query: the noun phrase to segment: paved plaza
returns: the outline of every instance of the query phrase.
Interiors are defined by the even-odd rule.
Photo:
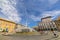
[[[59,35],[56,39],[52,33],[51,33],[43,35],[12,35],[8,36],[0,35],[0,40],[60,40],[60,34],[59,36],[60,32],[56,33]]]

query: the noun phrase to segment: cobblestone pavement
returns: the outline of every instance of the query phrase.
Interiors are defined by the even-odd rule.
[[[11,36],[6,36],[0,35],[0,40],[60,40],[60,36],[56,38],[54,37],[52,33],[44,35],[17,35],[19,36],[15,35]],[[59,32],[58,35],[60,34]]]

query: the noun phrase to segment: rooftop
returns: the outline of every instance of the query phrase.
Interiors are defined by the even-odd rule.
[[[12,23],[17,24],[15,22],[8,20],[1,18],[0,19],[0,20]]]
[[[41,18],[41,20],[44,19],[51,18],[51,16],[46,16],[48,17]]]

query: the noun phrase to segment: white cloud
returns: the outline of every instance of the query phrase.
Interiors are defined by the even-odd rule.
[[[60,14],[60,10],[56,10],[52,11],[46,11],[42,12],[42,15],[47,16],[55,16]]]
[[[38,16],[38,17],[34,15],[32,15],[29,17],[35,21],[40,21],[40,18],[42,17]]]
[[[39,16],[31,15],[31,19],[33,19],[35,21],[40,21],[41,19],[41,18],[49,16],[52,16],[52,20],[53,19],[59,15],[60,15],[60,10],[56,10],[58,11],[55,10],[53,11],[47,11],[41,12],[43,13]]]
[[[52,19],[59,15],[60,15],[60,10],[55,10],[53,11],[46,11],[42,13],[42,17],[50,16],[54,16],[53,17]]]
[[[21,18],[20,18],[18,13],[16,9],[12,4],[17,5],[16,4],[15,0],[14,1],[12,0],[12,3],[8,0],[0,0],[1,4],[0,2],[0,8],[2,9],[1,12],[6,16],[7,16],[8,19],[14,21],[14,22],[18,22],[21,21]]]

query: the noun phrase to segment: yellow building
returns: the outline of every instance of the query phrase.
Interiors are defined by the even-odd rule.
[[[60,16],[56,19],[59,20],[60,20]]]
[[[60,17],[58,17],[57,20],[54,21],[56,25],[58,30],[60,31]]]
[[[15,32],[16,24],[17,23],[13,22],[0,18],[0,32],[6,32],[11,33]]]

